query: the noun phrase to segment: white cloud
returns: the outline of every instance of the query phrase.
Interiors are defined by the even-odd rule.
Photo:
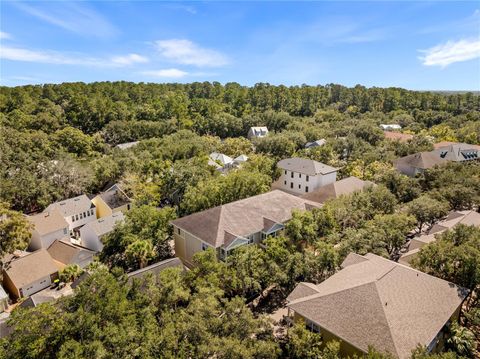
[[[189,40],[183,39],[171,39],[167,40],[160,40],[155,42],[155,44],[162,56],[177,63],[187,65],[192,65],[200,67],[217,67],[225,65],[228,63],[228,59],[225,55],[218,51],[201,47]]]
[[[44,21],[72,32],[84,35],[100,37],[110,37],[116,34],[118,31],[110,22],[92,8],[85,4],[70,2],[58,2],[35,4],[36,3],[13,2],[13,4],[26,13],[30,15],[38,18]]]
[[[0,39],[10,39],[11,37],[12,36],[8,33],[1,31],[0,32]]]
[[[426,55],[419,57],[419,58],[425,66],[439,66],[443,68],[451,64],[474,59],[480,57],[480,39],[463,39],[458,41],[449,41],[443,44],[440,44],[426,50],[422,50],[420,51]]]
[[[186,76],[189,74],[186,72],[178,69],[172,68],[168,69],[154,70],[141,72],[142,75],[161,78],[181,78]]]
[[[149,59],[143,56],[133,53],[123,56],[116,56],[112,58],[112,62],[119,65],[131,65],[137,63],[145,63],[149,61]]]
[[[104,58],[90,57],[83,54],[75,53],[64,53],[56,51],[44,50],[32,50],[23,48],[9,47],[2,46],[0,54],[0,58],[13,61],[53,64],[66,65],[75,65],[97,67],[121,67],[131,65],[137,63],[143,63],[148,61],[147,58],[137,54],[128,54],[124,56],[116,56],[109,58]]]

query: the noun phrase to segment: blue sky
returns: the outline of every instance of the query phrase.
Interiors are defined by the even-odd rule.
[[[158,2],[151,1],[34,2],[0,1],[0,83],[9,86],[37,83],[84,82],[122,80],[140,82],[186,82],[201,81],[238,82],[244,85],[252,85],[258,82],[289,85],[338,83],[348,86],[361,85],[386,87],[393,86],[422,90],[480,90],[480,7],[478,2],[414,2],[410,1],[338,2]]]

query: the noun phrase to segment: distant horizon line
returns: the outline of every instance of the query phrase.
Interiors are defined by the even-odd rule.
[[[382,89],[400,89],[408,91],[419,92],[444,93],[462,94],[467,93],[471,93],[480,95],[480,88],[475,90],[461,90],[439,89],[420,89],[422,90],[413,89],[397,86],[369,86],[358,84],[351,86],[345,85],[338,83],[327,83],[323,84],[319,83],[314,85],[305,83],[294,85],[276,84],[272,84],[268,82],[257,82],[252,85],[247,85],[234,81],[223,82],[219,81],[203,81],[181,82],[155,82],[119,80],[101,80],[97,81],[67,81],[61,82],[29,83],[18,85],[10,85],[0,84],[0,87],[5,87],[10,88],[32,86],[62,85],[65,84],[74,84],[79,83],[88,85],[98,83],[119,83],[119,82],[135,84],[146,84],[169,85],[186,85],[196,83],[218,83],[223,86],[230,84],[237,84],[243,87],[252,88],[260,84],[276,87],[284,86],[288,88],[295,87],[302,87],[304,86],[311,87],[335,85],[347,88],[354,88],[357,86],[361,86],[367,89],[379,88]]]

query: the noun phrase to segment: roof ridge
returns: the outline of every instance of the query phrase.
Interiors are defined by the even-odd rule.
[[[399,350],[397,346],[397,344],[391,331],[391,325],[386,314],[382,299],[380,296],[379,289],[377,284],[379,280],[375,281],[374,280],[375,292],[378,298],[383,315],[387,324],[388,332],[390,338],[395,350],[395,351],[396,352],[391,354],[396,354],[399,358]],[[388,274],[391,270],[395,268],[395,265],[393,268],[386,273],[384,274]],[[389,305],[387,301],[385,306]]]

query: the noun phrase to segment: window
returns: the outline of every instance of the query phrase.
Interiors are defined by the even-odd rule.
[[[301,173],[299,173],[299,178],[301,178]]]
[[[290,183],[290,188],[294,189],[293,188],[293,182]]]
[[[71,218],[73,223],[75,220],[75,216],[72,216]]]
[[[307,174],[306,178],[306,182],[310,181],[309,180],[309,176]]]
[[[299,183],[298,188],[301,189],[301,184],[300,185]]]
[[[287,175],[287,170],[286,171],[285,169],[284,174]]]
[[[76,221],[77,220],[79,220],[79,217],[77,213],[75,216]]]
[[[91,216],[91,212],[89,209],[87,212],[87,216]]]
[[[284,185],[287,185],[287,181],[284,181]]]
[[[130,210],[130,204],[127,204],[127,210]]]
[[[305,192],[308,192],[309,190],[308,186],[305,187]]]
[[[181,232],[180,228],[177,228],[177,232],[180,236]]]
[[[203,243],[202,244],[202,250],[204,251],[208,249],[209,247],[207,244]]]
[[[294,178],[294,172],[291,172],[291,178]]]
[[[84,218],[88,217],[86,216],[86,212],[83,212],[83,213]]]
[[[91,212],[93,216],[94,214],[94,209],[91,209]]]

